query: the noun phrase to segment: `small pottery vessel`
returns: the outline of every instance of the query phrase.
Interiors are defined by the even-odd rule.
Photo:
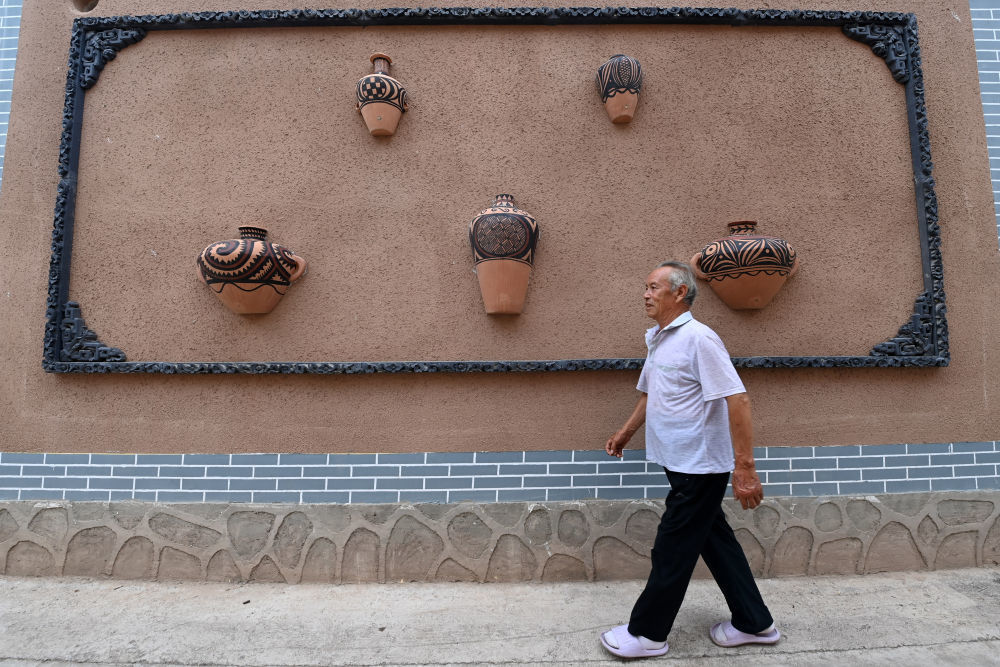
[[[387,74],[391,60],[387,54],[375,53],[370,58],[374,66],[374,73],[360,79],[357,84],[357,109],[361,114],[372,136],[386,136],[394,134],[401,116],[408,108],[405,90],[399,82]]]
[[[229,309],[238,314],[262,314],[270,312],[282,298],[289,286],[305,273],[307,266],[306,260],[280,245],[267,241],[267,229],[242,225],[239,229],[240,238],[212,243],[202,251],[197,260],[199,277]]]
[[[635,59],[622,54],[616,54],[598,68],[597,79],[597,85],[607,112],[612,123],[627,123],[631,121],[637,107],[642,81],[642,71],[639,61]]]
[[[794,249],[783,239],[755,234],[756,221],[739,221],[728,223],[729,235],[711,242],[691,259],[691,265],[697,277],[706,281],[716,294],[732,309],[759,309],[768,305],[787,279],[796,273],[800,263]]]
[[[474,256],[475,266],[487,314],[521,314],[532,268],[539,231],[536,220],[528,213],[518,208],[510,194],[498,194],[493,204],[474,218],[469,226],[469,236]]]

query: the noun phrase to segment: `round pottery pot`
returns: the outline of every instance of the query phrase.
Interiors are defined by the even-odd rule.
[[[484,210],[472,220],[469,229],[469,236],[474,256],[475,268],[487,314],[521,314],[532,268],[539,231],[536,220],[528,213],[518,208],[510,194],[499,194],[492,205]]]
[[[627,123],[631,121],[637,107],[642,81],[642,71],[639,61],[635,59],[622,54],[616,54],[598,68],[597,79],[597,85],[609,117],[614,124]]]
[[[713,290],[731,309],[759,309],[767,306],[789,277],[795,274],[800,265],[795,250],[783,239],[755,234],[756,221],[739,221],[728,223],[729,235],[711,242],[691,259],[691,265],[697,277],[707,282]]]
[[[240,314],[262,314],[270,312],[278,303],[289,287],[305,273],[307,266],[306,260],[280,245],[267,241],[267,229],[243,225],[239,228],[240,238],[215,242],[206,247],[197,259],[199,277],[231,311]]]
[[[408,108],[405,91],[400,82],[387,74],[391,60],[388,55],[376,53],[369,57],[374,67],[374,73],[360,79],[357,84],[357,109],[361,114],[372,136],[386,136],[394,134],[401,116]]]

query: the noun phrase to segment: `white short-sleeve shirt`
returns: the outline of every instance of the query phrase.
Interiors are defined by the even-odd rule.
[[[636,388],[648,395],[646,413],[646,458],[673,471],[690,474],[702,474],[730,472],[735,468],[726,397],[746,391],[721,340],[713,330],[693,318],[690,312],[685,312],[665,327],[654,326],[646,332],[648,355]]]

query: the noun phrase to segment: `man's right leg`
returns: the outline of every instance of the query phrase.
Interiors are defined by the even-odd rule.
[[[651,571],[645,588],[634,605],[627,631],[634,636],[641,636],[657,642],[665,641],[682,602],[697,560],[712,524],[711,518],[720,504],[728,483],[728,474],[710,475],[689,475],[667,471],[671,489],[667,497],[665,510],[660,522],[651,555]]]

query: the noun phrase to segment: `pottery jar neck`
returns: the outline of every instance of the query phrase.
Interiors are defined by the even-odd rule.
[[[727,225],[730,235],[751,235],[755,233],[755,229],[757,224],[756,221],[737,221],[735,222],[731,222]]]
[[[267,234],[267,230],[263,228],[251,226],[239,226],[240,239],[252,239],[266,241]]]
[[[497,207],[516,208],[513,196],[509,194],[498,194],[495,198],[493,206]]]
[[[370,59],[374,67],[374,73],[377,74],[387,75],[391,63],[391,59],[387,54],[377,53],[372,55]]]

